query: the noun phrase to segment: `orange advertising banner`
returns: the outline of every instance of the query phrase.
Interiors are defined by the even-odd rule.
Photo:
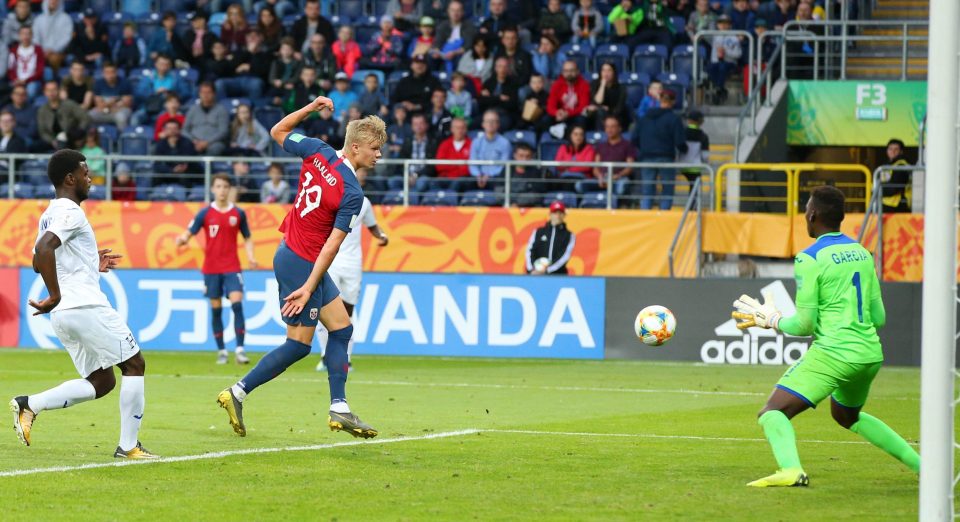
[[[379,225],[391,239],[386,248],[378,247],[370,234],[363,232],[364,270],[390,272],[523,274],[525,253],[531,234],[548,220],[547,210],[461,207],[404,207],[376,206],[375,212]],[[682,217],[680,211],[593,210],[570,209],[567,218],[568,227],[576,234],[576,244],[568,268],[577,275],[668,277],[668,249]],[[97,236],[99,246],[123,254],[121,268],[199,269],[203,260],[202,239],[196,238],[186,247],[178,248],[174,241],[203,205],[199,203],[132,202],[88,202],[83,205]],[[789,258],[810,245],[802,215],[792,220],[783,215],[714,213],[708,212],[703,215],[703,251],[708,252]],[[884,257],[885,279],[892,281],[918,281],[922,279],[923,216],[908,214],[892,214],[884,217]],[[0,267],[30,266],[39,217],[49,202],[33,200],[0,200]],[[277,230],[289,206],[264,204],[245,205],[259,268],[272,269],[272,257],[282,235]],[[850,214],[844,222],[843,232],[856,238],[864,215]],[[692,249],[693,222],[691,218],[682,248]],[[692,276],[693,262],[682,263],[677,275]],[[872,226],[864,239],[867,246],[876,243],[876,228]],[[240,259],[247,266],[241,244]]]

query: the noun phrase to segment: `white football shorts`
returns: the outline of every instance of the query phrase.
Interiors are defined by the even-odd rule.
[[[110,368],[134,356],[140,349],[131,331],[120,316],[113,308],[104,306],[86,306],[59,311],[55,310],[51,313],[51,322],[54,331],[71,357],[80,376],[85,378],[97,370]]]
[[[331,266],[327,271],[340,291],[342,300],[347,304],[356,305],[359,299],[361,287],[362,273],[362,267],[358,265],[354,267],[345,268],[337,266]]]

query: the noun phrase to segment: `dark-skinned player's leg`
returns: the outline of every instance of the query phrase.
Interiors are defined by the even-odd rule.
[[[758,414],[758,421],[761,426],[770,445],[780,470],[802,469],[796,445],[796,436],[790,420],[797,415],[810,407],[808,402],[795,394],[781,388],[775,388]]]
[[[120,408],[120,440],[114,456],[118,458],[158,458],[142,447],[138,439],[139,430],[144,413],[145,399],[144,389],[145,361],[140,351],[117,365],[121,371],[121,380],[119,404]],[[109,372],[112,379],[113,373],[112,367]]]

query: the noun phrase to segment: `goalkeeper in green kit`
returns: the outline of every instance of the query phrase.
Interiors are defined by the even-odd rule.
[[[809,480],[800,463],[791,418],[830,397],[832,418],[838,423],[899,460],[915,472],[919,472],[920,456],[905,440],[882,421],[861,411],[866,401],[870,387],[881,366],[883,357],[877,329],[883,327],[886,317],[872,255],[860,244],[839,232],[844,215],[844,196],[838,188],[823,185],[813,190],[807,204],[805,217],[809,236],[816,239],[815,243],[795,258],[796,296],[797,314],[785,318],[764,295],[764,304],[744,294],[735,302],[733,315],[740,329],[752,327],[771,328],[793,336],[814,336],[814,341],[806,354],[784,373],[759,414],[759,422],[772,449],[779,468],[775,474],[748,483],[753,487],[808,486]]]

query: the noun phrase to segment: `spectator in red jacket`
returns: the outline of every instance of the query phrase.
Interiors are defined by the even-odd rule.
[[[560,162],[564,162],[589,163],[595,160],[596,152],[593,146],[586,142],[586,133],[583,126],[574,125],[569,132],[569,142],[561,146],[557,151],[555,161]],[[585,179],[592,175],[593,167],[589,166],[564,166],[562,167],[557,167],[557,177],[562,179],[579,180]]]
[[[164,103],[165,111],[158,116],[155,126],[154,141],[159,141],[166,138],[166,134],[164,130],[166,122],[170,120],[174,120],[178,122],[182,128],[185,122],[185,115],[180,112],[181,104],[178,95],[172,92],[168,92]]]
[[[560,76],[552,85],[547,103],[547,113],[553,118],[556,123],[564,123],[568,125],[579,125],[586,126],[586,119],[582,113],[589,103],[590,99],[590,85],[580,74],[579,68],[576,62],[572,60],[568,60],[563,63]]]
[[[332,45],[332,51],[336,59],[338,68],[347,74],[348,78],[352,78],[353,74],[357,68],[359,60],[362,58],[362,52],[358,44],[354,39],[354,32],[352,27],[344,25],[339,28],[338,35],[338,40]]]
[[[453,118],[451,125],[451,135],[439,145],[435,157],[439,160],[460,160],[465,163],[458,165],[437,165],[435,169],[437,179],[432,184],[432,189],[450,189],[457,179],[469,177],[469,169],[465,162],[470,158],[471,141],[467,134],[467,124],[464,118]]]
[[[45,56],[41,47],[33,43],[33,29],[28,26],[22,26],[19,30],[18,35],[19,43],[11,46],[9,55],[7,76],[13,86],[24,86],[27,90],[28,98],[35,99],[39,93],[45,65]]]

